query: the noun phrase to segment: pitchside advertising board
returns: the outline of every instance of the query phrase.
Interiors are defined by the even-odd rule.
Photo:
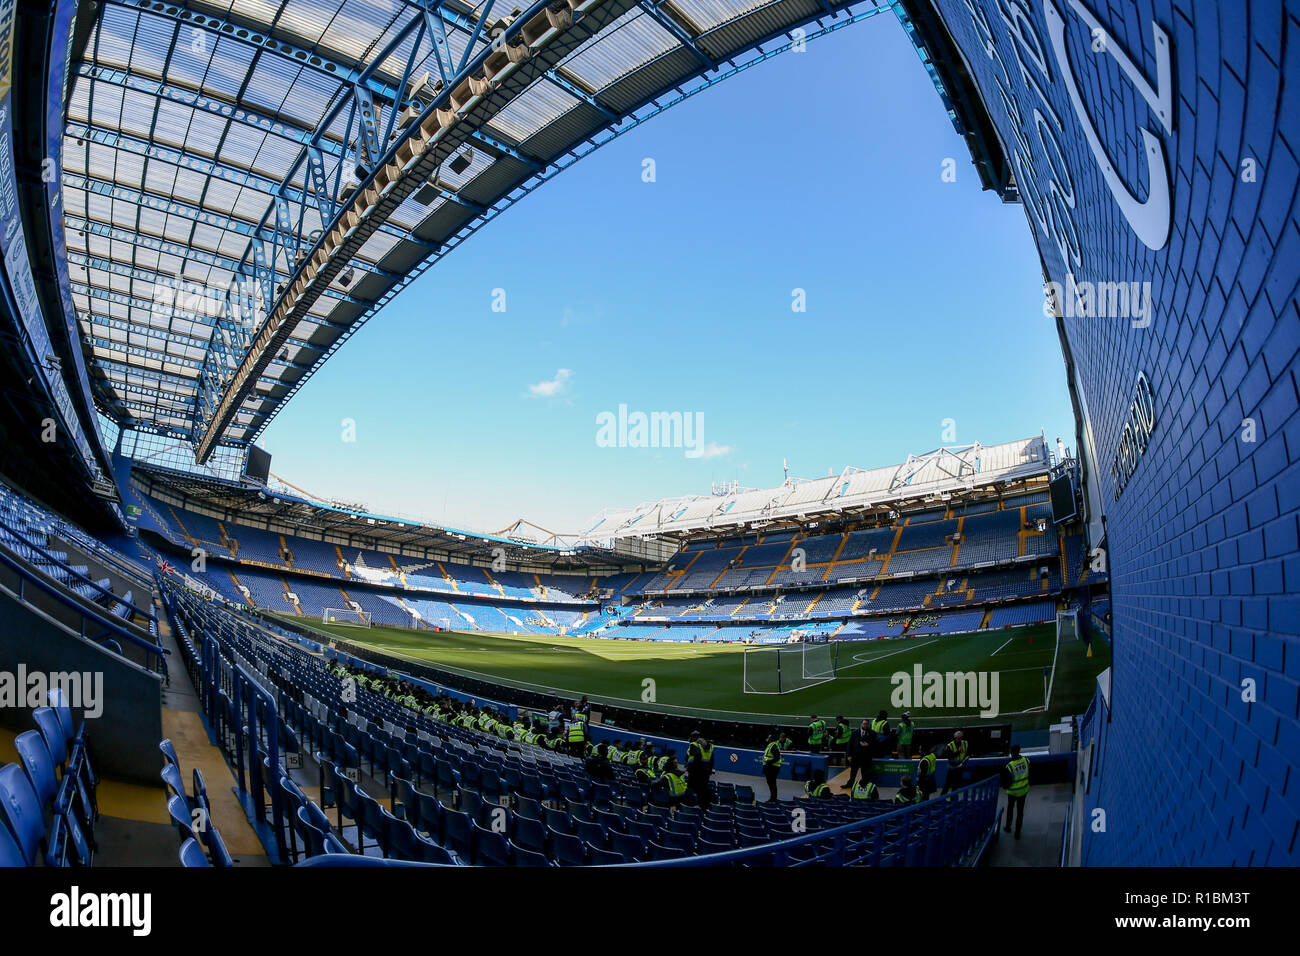
[[[1290,660],[1300,609],[1286,566],[1296,556],[1297,458],[1285,435],[1298,419],[1293,374],[1300,359],[1295,144],[1300,142],[1295,13],[1282,3],[1173,0],[935,0],[934,5],[1003,148],[1044,266],[1044,318],[1063,328],[1088,469],[1089,503],[1104,514],[1114,616],[1113,665],[1097,777],[1088,783],[1083,860],[1092,863],[1294,863],[1295,810],[1278,793],[1273,768],[1295,765],[1283,728],[1295,726],[1296,676]],[[1250,675],[1273,689],[1264,694],[1237,681]]]

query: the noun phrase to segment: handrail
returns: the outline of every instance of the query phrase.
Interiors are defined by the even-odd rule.
[[[150,579],[150,574],[147,568],[64,520],[57,518],[57,525],[53,532],[65,538],[74,546],[113,566],[119,573],[137,579],[142,585],[147,585]]]
[[[12,527],[6,526],[5,530],[17,538],[25,545],[38,552],[48,560],[62,567],[69,573],[92,587],[101,594],[112,598],[117,602],[131,609],[133,613],[140,615],[157,624],[156,616],[150,611],[144,610],[131,603],[124,601],[117,595],[69,566],[41,546],[36,544],[24,534]],[[53,577],[46,573],[46,577]]]
[[[81,636],[89,640],[95,640],[86,634],[85,622],[87,617],[106,627],[109,631],[151,654],[158,656],[164,673],[166,669],[165,657],[170,654],[170,650],[160,645],[147,641],[127,628],[120,620],[105,612],[92,602],[82,605],[68,602],[68,592],[56,586],[12,555],[7,547],[0,545],[0,562],[14,570],[22,579],[36,586],[81,616]],[[21,587],[17,596],[23,603],[28,604]]]
[[[1073,794],[1071,798],[1066,804],[1066,811],[1063,825],[1059,863],[1061,867],[1067,867],[1072,839],[1072,820],[1074,799]]]

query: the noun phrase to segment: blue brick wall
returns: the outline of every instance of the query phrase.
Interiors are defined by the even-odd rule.
[[[1105,810],[1105,831],[1087,831],[1083,857],[1087,864],[1297,864],[1300,805],[1300,464],[1300,311],[1297,306],[1300,242],[1296,195],[1300,158],[1300,4],[1273,0],[934,0],[1006,149],[1025,156],[1016,176],[1023,196],[1057,194],[1059,215],[1040,217],[1025,203],[1048,279],[1151,282],[1154,311],[1149,327],[1139,328],[1127,317],[1062,320],[1096,456],[1090,475],[1104,503],[1114,619],[1111,710],[1089,723],[1096,744],[1087,810]],[[1147,199],[1150,162],[1139,131],[1150,129],[1166,154],[1173,215],[1167,242],[1154,249],[1140,239],[1105,181],[1068,92],[1067,69],[1119,179],[1139,200]],[[1086,10],[1153,84],[1158,60],[1152,24],[1162,27],[1172,48],[1173,130],[1166,129],[1122,69],[1113,49],[1095,52]],[[1140,372],[1152,383],[1156,419],[1149,445],[1117,500],[1111,470]],[[1053,9],[1061,12],[1068,65],[1055,55],[1049,29]],[[1245,680],[1255,681],[1255,702],[1242,700]],[[1244,159],[1256,163],[1255,182],[1241,174]],[[1244,419],[1253,420],[1255,441],[1245,441]]]

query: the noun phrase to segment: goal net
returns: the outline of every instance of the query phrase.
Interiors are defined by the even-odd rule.
[[[770,646],[747,646],[743,653],[743,694],[786,694],[827,682],[836,678],[837,648],[833,642]]]
[[[1071,608],[1067,610],[1058,610],[1056,620],[1056,636],[1058,641],[1076,639],[1080,636],[1078,626],[1078,612],[1076,608]]]
[[[361,610],[350,608],[325,608],[322,613],[322,623],[364,627],[368,628],[372,626],[372,613]]]

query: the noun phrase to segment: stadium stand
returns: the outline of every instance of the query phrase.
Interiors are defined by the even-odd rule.
[[[340,863],[333,857],[359,855],[377,860],[476,865],[587,865],[669,861],[746,860],[780,864],[826,861],[872,865],[963,863],[977,854],[995,824],[996,786],[988,780],[926,805],[901,808],[840,798],[807,805],[807,834],[791,840],[789,818],[797,803],[755,804],[752,790],[716,783],[712,808],[670,807],[662,793],[641,783],[630,767],[614,766],[612,779],[594,779],[577,759],[514,737],[518,716],[431,695],[329,661],[282,642],[253,623],[159,579],[164,600],[188,651],[187,666],[201,688],[215,658],[198,654],[196,640],[212,641],[223,662],[276,677],[280,713],[268,714],[269,726],[250,728],[260,760],[246,760],[253,789],[250,795],[286,862]],[[239,700],[207,696],[203,703],[218,726],[232,728],[242,712]],[[308,797],[280,757],[290,751],[305,757],[299,780],[317,779],[319,802]],[[342,700],[345,681],[353,686],[346,716],[328,702]],[[182,853],[202,865],[188,840]],[[173,801],[185,800],[183,785],[174,785]],[[209,844],[208,857],[215,864],[220,855]]]

